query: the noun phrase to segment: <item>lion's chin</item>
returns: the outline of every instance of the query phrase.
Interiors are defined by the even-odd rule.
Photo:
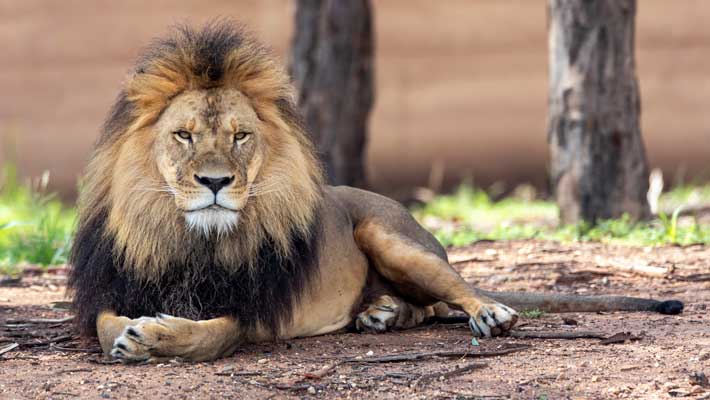
[[[236,227],[238,222],[239,212],[219,207],[211,207],[203,209],[189,212],[185,212],[185,220],[189,230],[197,232],[206,236],[213,234],[221,235],[231,233]]]

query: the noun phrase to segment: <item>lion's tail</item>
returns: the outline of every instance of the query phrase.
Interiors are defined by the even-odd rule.
[[[678,314],[683,311],[684,305],[681,301],[675,300],[661,301],[657,300],[622,296],[588,296],[557,294],[551,294],[516,292],[495,292],[479,290],[482,294],[519,311],[530,310],[538,310],[551,313],[578,312],[619,311],[650,311],[672,315]]]

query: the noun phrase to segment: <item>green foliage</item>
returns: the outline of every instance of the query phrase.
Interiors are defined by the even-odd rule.
[[[508,198],[495,202],[483,191],[464,186],[453,194],[439,196],[424,206],[416,207],[413,211],[416,218],[435,234],[438,240],[447,246],[462,246],[480,240],[511,240],[532,239],[551,240],[564,242],[581,241],[593,241],[645,246],[671,244],[683,245],[698,244],[710,244],[710,225],[699,223],[696,218],[680,216],[682,208],[678,205],[670,217],[661,212],[658,220],[647,222],[635,223],[626,215],[616,219],[598,221],[596,225],[586,223],[557,227],[557,207],[551,202],[536,200],[532,201],[513,198]],[[666,205],[692,195],[696,202],[701,193],[709,193],[706,199],[710,204],[710,191],[700,187],[693,190],[683,187],[680,192],[672,191],[662,196],[660,201]]]
[[[8,165],[3,168],[0,177],[0,270],[7,272],[15,266],[23,263],[43,265],[64,264],[67,260],[75,218],[75,211],[67,208],[54,196],[45,192],[48,179],[46,174],[39,180],[27,185],[19,185],[15,168]]]
[[[689,206],[706,205],[710,204],[710,185],[682,185],[674,188],[670,191],[661,195],[659,202],[659,208],[662,210],[673,210],[683,206]]]
[[[523,220],[537,219],[544,220],[554,220],[557,215],[557,207],[550,202],[535,200],[526,200],[513,197],[509,197],[495,202],[485,191],[462,184],[456,192],[450,195],[438,196],[422,207],[418,207],[412,210],[416,217],[423,217],[428,215],[464,223],[473,223],[485,225],[511,225]]]

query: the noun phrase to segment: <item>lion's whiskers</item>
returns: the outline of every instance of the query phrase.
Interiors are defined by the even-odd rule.
[[[282,177],[280,174],[275,177],[266,179],[260,182],[253,184],[249,187],[248,196],[251,197],[260,196],[277,192],[281,191],[282,188],[287,182],[286,178]]]

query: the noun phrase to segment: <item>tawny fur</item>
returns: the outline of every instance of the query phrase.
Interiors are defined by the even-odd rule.
[[[187,30],[177,30],[175,41],[181,45],[150,53],[140,62],[136,72],[127,78],[122,91],[132,106],[129,117],[123,120],[110,140],[103,140],[92,155],[79,200],[79,213],[86,219],[99,210],[109,209],[109,230],[115,237],[116,253],[126,255],[126,265],[141,269],[137,272],[149,281],[161,275],[169,260],[180,259],[182,254],[189,251],[190,233],[186,229],[183,217],[176,209],[174,201],[163,193],[151,189],[162,184],[163,179],[157,170],[151,143],[154,138],[150,128],[173,98],[186,91],[224,87],[235,88],[247,96],[261,121],[266,124],[266,159],[253,183],[258,185],[261,181],[279,181],[278,190],[251,199],[240,215],[238,239],[224,235],[218,254],[224,265],[239,266],[251,262],[263,240],[272,240],[284,257],[288,257],[289,241],[294,231],[306,232],[314,216],[314,211],[321,198],[322,172],[302,126],[278,105],[289,107],[293,100],[293,90],[286,74],[265,49],[244,32],[239,32],[241,43],[230,51],[222,64],[224,69],[218,81],[211,80],[208,72],[197,76],[196,55],[190,45],[197,33]]]
[[[501,302],[526,309],[530,306],[550,310],[655,310],[668,313],[681,312],[682,303],[631,298],[557,298],[546,295],[481,292],[467,284],[448,262],[444,248],[398,202],[355,188],[326,186],[310,141],[298,121],[288,77],[262,46],[229,23],[211,25],[201,30],[179,29],[172,38],[161,40],[146,53],[124,85],[89,164],[79,203],[79,226],[72,252],[69,285],[74,291],[74,305],[83,334],[97,334],[105,352],[125,361],[157,360],[177,356],[190,360],[207,360],[231,354],[240,343],[318,335],[355,325],[379,331],[416,326],[431,316],[448,313],[448,307],[465,312],[476,336],[496,336],[511,330],[518,318],[515,311]],[[208,190],[200,180],[206,172],[221,180],[229,174],[230,187]],[[211,196],[207,206],[183,207],[184,198],[202,194]],[[257,125],[242,149],[238,139],[240,123]],[[216,212],[203,220],[192,212],[213,211],[215,204],[221,213],[239,212],[215,223]],[[179,137],[183,127],[192,131],[187,139]],[[218,203],[221,195],[230,197],[228,205]]]

